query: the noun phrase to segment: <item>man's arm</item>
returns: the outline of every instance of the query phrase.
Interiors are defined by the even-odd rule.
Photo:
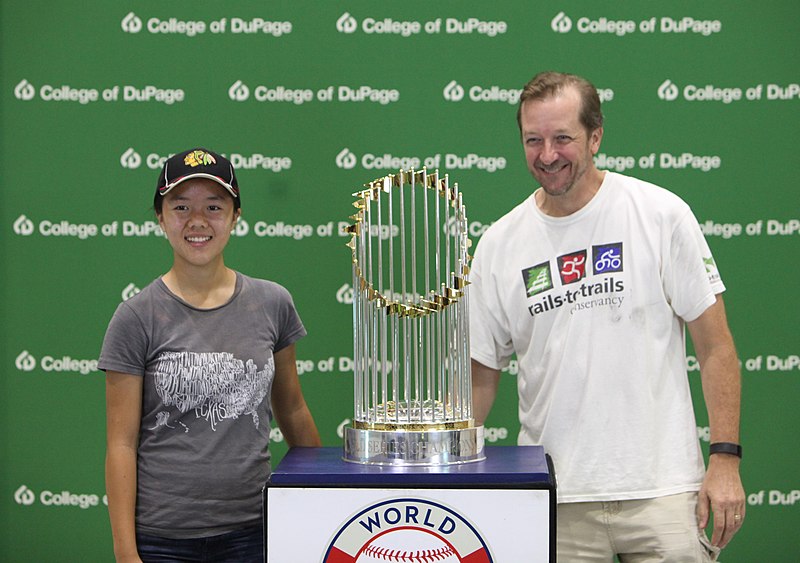
[[[739,433],[741,390],[741,379],[737,355],[727,321],[722,297],[718,295],[716,302],[688,325],[701,371],[703,393],[708,413],[711,442],[728,442],[739,443]],[[742,524],[745,514],[745,495],[739,472],[739,458],[729,454],[715,454],[710,456],[706,475],[698,497],[698,518],[700,527],[705,528],[709,521],[710,512],[714,514],[714,528],[711,540],[712,544],[723,547],[729,542]]]
[[[473,359],[471,365],[473,392],[473,413],[476,423],[480,425],[484,423],[490,411],[496,396],[500,377],[500,370],[487,367]]]

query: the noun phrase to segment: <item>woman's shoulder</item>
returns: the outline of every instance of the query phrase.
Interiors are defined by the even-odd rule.
[[[153,303],[167,296],[164,284],[160,276],[148,284],[141,290],[137,288],[133,284],[126,289],[126,293],[134,293],[129,297],[125,298],[119,305],[120,308],[129,308],[135,310],[151,307]]]
[[[243,292],[254,293],[267,297],[278,298],[285,298],[292,299],[289,291],[282,285],[274,281],[261,278],[252,277],[237,271],[237,275],[241,281]]]

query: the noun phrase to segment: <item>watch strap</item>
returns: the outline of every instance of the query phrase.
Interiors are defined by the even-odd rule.
[[[712,454],[723,453],[733,455],[737,457],[742,458],[742,448],[740,444],[733,443],[727,442],[718,442],[710,444],[709,452]]]

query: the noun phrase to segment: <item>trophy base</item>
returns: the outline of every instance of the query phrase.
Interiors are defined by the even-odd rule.
[[[459,429],[435,430],[420,431],[359,429],[346,426],[344,437],[344,461],[364,464],[398,466],[438,466],[473,462],[485,459],[484,448],[484,426]]]

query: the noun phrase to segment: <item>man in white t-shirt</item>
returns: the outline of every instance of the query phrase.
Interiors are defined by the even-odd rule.
[[[542,444],[553,458],[558,486],[558,557],[560,561],[683,561],[712,561],[738,530],[745,516],[745,497],[739,474],[741,451],[739,444],[740,379],[739,366],[721,295],[725,288],[695,216],[684,202],[666,190],[628,176],[597,170],[593,161],[603,137],[603,118],[595,86],[579,76],[550,72],[538,74],[521,93],[518,120],[529,171],[542,187],[493,225],[480,239],[473,264],[470,293],[473,388],[475,418],[483,423],[495,399],[500,372],[515,354],[519,362],[519,444]],[[712,450],[706,471],[699,445],[685,361],[685,326],[689,329],[701,368],[702,385],[710,423]],[[703,531],[713,513],[714,528],[710,543]]]

